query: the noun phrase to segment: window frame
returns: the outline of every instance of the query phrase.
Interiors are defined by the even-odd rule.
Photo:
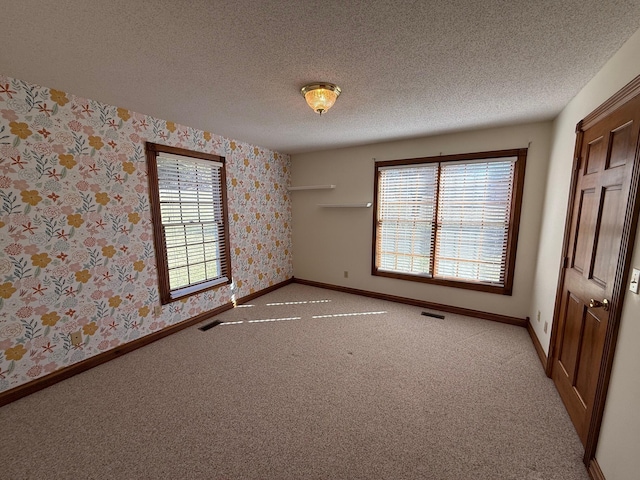
[[[377,276],[438,285],[504,295],[512,295],[522,202],[527,152],[527,148],[480,152],[407,159],[375,161],[374,184],[373,223],[372,261],[371,275]],[[505,261],[504,285],[449,279],[381,270],[377,266],[378,225],[379,207],[379,188],[380,168],[385,167],[400,167],[432,163],[442,163],[505,158],[516,157],[513,176],[513,187],[510,208],[509,226],[507,235]],[[436,213],[439,199],[436,195]],[[433,250],[435,255],[435,234],[434,232],[434,243]]]
[[[147,142],[146,147],[151,217],[156,255],[156,264],[158,276],[160,303],[164,305],[210,290],[232,283],[227,200],[226,167],[225,157],[185,149]],[[220,174],[220,189],[222,204],[223,241],[224,245],[222,252],[220,282],[215,279],[211,279],[181,287],[171,290],[170,285],[166,241],[161,213],[157,157],[163,153],[188,157],[201,161],[203,160],[221,163]],[[201,288],[196,287],[201,284]]]

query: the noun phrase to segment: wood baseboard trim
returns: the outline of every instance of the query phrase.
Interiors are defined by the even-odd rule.
[[[540,360],[546,373],[547,367],[547,357],[541,344],[532,326],[531,325],[529,317],[527,317],[527,330]]]
[[[606,479],[596,459],[594,458],[593,457],[589,463],[588,472],[591,479],[592,480],[606,480]]]
[[[317,287],[384,300],[416,306],[450,313],[463,315],[522,327],[526,327],[528,323],[526,319],[490,313],[464,308],[430,302],[404,297],[363,290],[302,279],[293,277],[293,282],[305,285]]]
[[[43,389],[78,374],[102,364],[182,330],[190,327],[233,308],[233,303],[226,303],[212,310],[202,313],[195,317],[167,327],[163,329],[91,357],[74,364],[55,371],[47,375],[4,392],[0,394],[0,407]],[[278,289],[293,282],[292,278],[248,295],[237,300],[237,304],[243,304],[260,296]]]

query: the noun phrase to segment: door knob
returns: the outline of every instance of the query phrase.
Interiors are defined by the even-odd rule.
[[[603,307],[604,310],[607,311],[609,310],[610,303],[606,298],[601,302],[592,298],[591,297],[589,304],[589,308],[594,308]]]

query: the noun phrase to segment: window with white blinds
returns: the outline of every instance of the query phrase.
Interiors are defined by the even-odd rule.
[[[510,294],[512,286],[512,272],[514,264],[526,149],[376,163],[376,224],[373,274]]]
[[[166,303],[212,287],[230,282],[225,200],[224,158],[192,152],[176,153],[176,149],[154,145],[150,160],[150,181],[157,187],[152,189],[154,220],[161,288],[161,296]],[[204,158],[196,158],[190,155],[197,155]]]

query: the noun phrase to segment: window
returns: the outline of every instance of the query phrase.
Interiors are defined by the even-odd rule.
[[[415,159],[376,162],[374,244],[372,274],[376,275],[511,295],[527,149],[519,149]]]
[[[165,304],[214,287],[231,282],[229,245],[227,223],[226,200],[225,159],[218,156],[150,143],[147,143],[147,152],[151,205],[161,302]]]

